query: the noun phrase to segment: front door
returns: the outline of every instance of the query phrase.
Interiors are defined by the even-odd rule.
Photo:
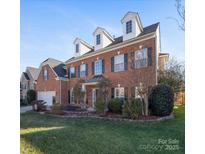
[[[92,107],[95,108],[95,103],[97,99],[98,91],[99,90],[95,88],[93,89],[92,90]]]

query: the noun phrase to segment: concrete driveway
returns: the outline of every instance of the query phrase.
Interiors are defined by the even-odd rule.
[[[32,110],[32,106],[23,106],[25,107],[20,107],[20,113],[24,113]]]

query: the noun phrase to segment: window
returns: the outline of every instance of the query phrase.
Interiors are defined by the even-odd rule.
[[[124,69],[124,54],[120,54],[122,55],[115,56],[114,59],[114,71],[116,72],[125,70]]]
[[[127,34],[132,32],[132,21],[131,20],[127,22],[126,23],[126,32]]]
[[[99,45],[100,43],[100,34],[96,35],[96,45]]]
[[[115,89],[115,98],[124,98],[124,87],[118,87],[116,88]]]
[[[75,76],[75,67],[71,67],[70,70],[70,78],[74,78]]]
[[[102,60],[97,60],[96,62],[95,60],[94,73],[96,75],[102,74]]]
[[[75,100],[74,101],[74,96],[73,87],[70,92],[70,100],[71,104],[74,104]]]
[[[80,77],[85,77],[86,75],[86,64],[81,64],[80,67]]]
[[[147,48],[144,48],[144,49],[137,51],[135,51],[135,68],[140,68],[147,67]]]
[[[76,44],[76,53],[80,52],[79,51],[79,44]]]
[[[139,88],[137,87],[135,87],[135,98],[140,98],[139,92]]]
[[[44,77],[44,80],[48,80],[48,71],[45,69],[43,73]]]

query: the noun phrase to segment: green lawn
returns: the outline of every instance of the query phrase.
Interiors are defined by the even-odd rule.
[[[121,154],[125,153],[132,154],[136,153],[142,154],[151,153],[149,154],[158,153],[174,153],[172,154],[184,153],[185,137],[184,107],[179,107],[178,109],[174,109],[175,119],[161,122],[145,123],[123,122],[115,122],[106,120],[92,119],[78,119],[56,118],[46,115],[41,115],[37,113],[27,113],[21,114],[21,153],[27,154],[34,153],[57,154],[62,154],[64,153],[69,154],[73,153],[78,154],[97,154],[101,153],[112,154]]]

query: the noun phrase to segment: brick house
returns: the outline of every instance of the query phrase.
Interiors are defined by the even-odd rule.
[[[68,99],[66,91],[67,91],[67,78],[65,78],[66,73],[65,64],[61,61],[55,59],[49,58],[44,61],[43,61],[39,67],[40,71],[39,75],[37,79],[37,83],[36,87],[37,95],[38,100],[43,100],[47,102],[47,105],[52,105],[54,101],[58,102],[59,103],[64,103],[68,102],[67,99]]]
[[[97,27],[95,31],[93,32],[94,46],[90,45],[82,39],[78,38],[74,39],[74,56],[63,63],[58,68],[65,73],[59,74],[55,71],[55,66],[51,66],[45,62],[41,65],[40,72],[37,83],[38,98],[47,100],[51,103],[54,98],[63,105],[72,104],[76,104],[73,92],[73,88],[80,79],[84,80],[82,88],[86,93],[84,101],[87,103],[87,107],[94,108],[94,103],[96,100],[98,93],[98,82],[105,77],[110,79],[112,83],[111,87],[109,90],[109,98],[114,98],[118,97],[121,98],[138,97],[138,88],[141,82],[142,83],[149,87],[153,86],[157,84],[157,75],[159,55],[161,50],[160,39],[160,24],[158,23],[143,27],[138,13],[133,12],[129,12],[121,19],[122,28],[123,32],[122,36],[116,38],[112,37],[107,30],[101,27]]]

